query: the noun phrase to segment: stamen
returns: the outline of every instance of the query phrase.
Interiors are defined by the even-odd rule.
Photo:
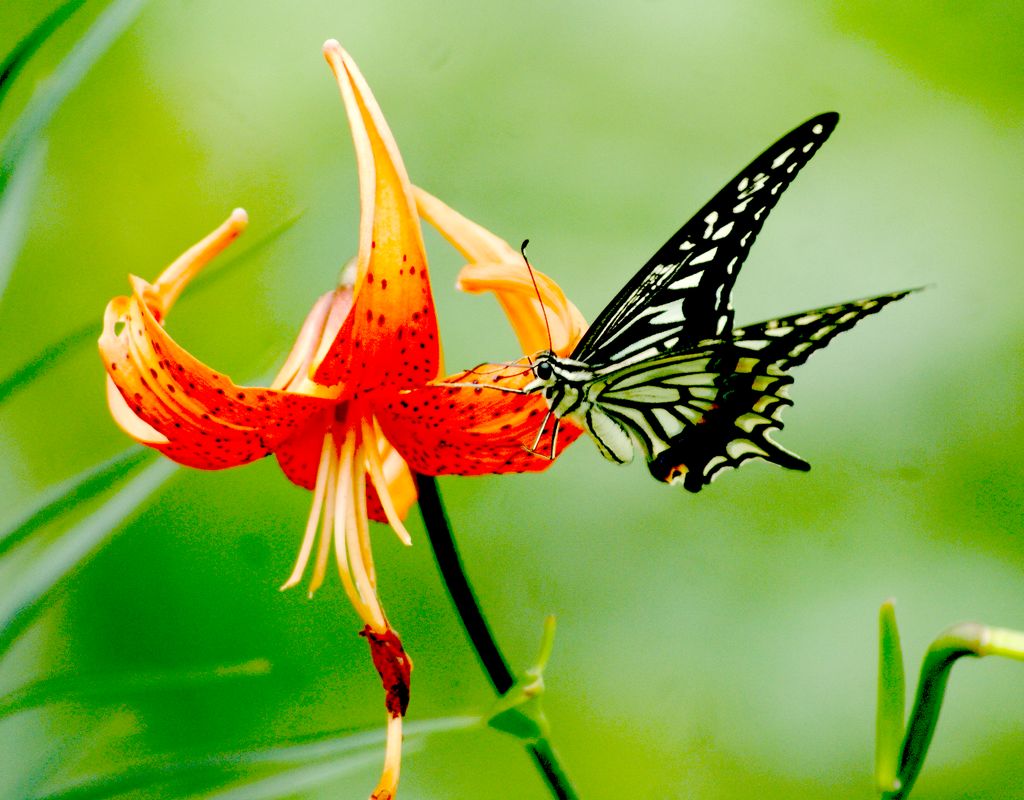
[[[363,445],[366,453],[366,464],[374,487],[388,522],[400,540],[407,546],[411,546],[412,542],[411,537],[404,525],[395,507],[384,473],[375,426],[371,424],[369,419],[363,417],[362,424]]]
[[[248,223],[248,216],[244,209],[238,208],[233,210],[225,222],[199,242],[190,248],[164,270],[154,283],[146,299],[159,319],[165,316],[188,283],[217,255],[221,252],[244,231]]]
[[[371,796],[371,800],[390,800],[394,797],[400,775],[402,738],[402,715],[389,716],[388,725],[385,761],[380,780]]]
[[[354,451],[354,433],[349,430],[341,451],[339,473],[334,490],[336,494],[336,501],[334,509],[334,544],[338,570],[347,596],[360,617],[364,622],[371,618],[369,609],[360,596],[353,582],[349,560],[346,532],[349,508],[352,504],[352,499],[347,496],[351,485],[351,474]]]
[[[315,484],[312,505],[300,551],[292,573],[286,581],[280,588],[281,591],[291,588],[301,581],[308,562],[319,525],[321,508],[323,504],[331,456],[333,449],[330,432],[325,436]]]
[[[327,489],[325,495],[325,503],[319,543],[313,574],[308,589],[308,595],[310,599],[320,587],[325,579],[331,546],[331,538],[333,534],[334,510],[336,499],[336,492],[332,489],[338,484],[339,462],[339,456],[333,435],[329,433],[327,437],[331,442],[331,455],[328,467]]]
[[[375,576],[371,577],[373,570],[372,552],[370,552],[366,508],[366,492],[365,469],[360,458],[352,458],[352,479],[350,484],[352,501],[350,505],[345,533],[347,540],[349,563],[358,592],[364,603],[368,616],[362,617],[374,630],[385,630],[388,625],[376,593]]]

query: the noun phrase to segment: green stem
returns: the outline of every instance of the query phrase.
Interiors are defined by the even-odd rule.
[[[514,686],[515,678],[488,625],[470,584],[457,549],[449,521],[434,476],[416,475],[420,509],[429,540],[444,583],[475,652],[493,687],[499,695],[504,695]],[[559,800],[577,800],[577,795],[568,777],[562,768],[550,743],[545,737],[527,743],[526,747],[552,793]]]
[[[965,656],[980,657],[988,655],[997,655],[1024,660],[1024,634],[974,623],[963,623],[947,629],[930,646],[923,663],[917,691],[903,743],[898,772],[898,789],[882,794],[883,800],[902,800],[908,796],[920,772],[937,724],[947,683],[953,666],[958,659]]]

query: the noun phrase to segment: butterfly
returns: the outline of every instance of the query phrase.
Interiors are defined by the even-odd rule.
[[[788,371],[866,317],[917,290],[912,289],[834,305],[737,328],[733,325],[732,286],[755,238],[778,199],[835,128],[839,114],[827,113],[814,117],[785,135],[747,166],[671,237],[610,302],[567,358],[546,350],[530,362],[534,377],[521,391],[541,394],[550,408],[533,447],[534,451],[552,415],[551,458],[556,452],[559,420],[568,418],[587,431],[605,457],[620,464],[631,461],[638,446],[654,478],[697,492],[724,471],[756,457],[794,470],[809,470],[810,464],[772,440],[771,432],[782,429],[781,412],[792,403],[786,392],[793,380]]]

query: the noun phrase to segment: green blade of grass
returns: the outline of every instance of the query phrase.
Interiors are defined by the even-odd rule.
[[[151,465],[135,476],[97,510],[62,534],[34,561],[33,566],[22,573],[17,581],[5,588],[0,600],[0,656],[4,653],[42,609],[44,599],[53,587],[65,577],[96,548],[125,526],[145,502],[177,471],[178,466],[169,461],[161,460]]]
[[[184,761],[177,758],[129,767],[117,775],[85,778],[49,794],[37,796],[36,800],[102,800],[109,797],[126,796],[169,784],[206,785],[205,791],[223,793],[244,791],[265,792],[274,788],[273,784],[252,785],[257,782],[269,779],[265,771],[254,779],[239,771],[263,768],[280,768],[270,778],[286,775],[312,781],[314,776],[298,774],[291,768],[328,763],[352,764],[349,760],[358,757],[360,764],[348,768],[357,770],[367,764],[379,764],[383,757],[381,749],[385,741],[384,729],[376,728],[369,730],[332,732],[297,742],[216,754]],[[412,722],[406,725],[406,744],[434,735],[479,727],[482,721],[478,716],[442,718]],[[185,797],[206,796],[193,789]],[[294,796],[296,789],[283,794],[262,796]],[[244,786],[231,785],[243,780],[247,781]],[[338,772],[325,778],[340,777]],[[165,791],[160,796],[173,796]]]
[[[2,103],[10,87],[20,71],[48,38],[83,5],[84,0],[69,0],[50,14],[16,45],[0,65],[0,103]]]
[[[0,193],[4,190],[7,182],[28,149],[49,122],[67,95],[75,88],[82,78],[135,18],[146,0],[114,0],[100,15],[58,66],[52,75],[34,94],[0,145]]]
[[[46,147],[44,142],[38,141],[28,149],[20,160],[18,168],[6,186],[6,190],[0,193],[0,300],[4,295],[12,269],[23,242],[29,216],[32,197],[42,171]]]
[[[878,792],[891,792],[899,788],[897,776],[904,731],[905,703],[905,679],[903,659],[893,602],[889,600],[882,604],[879,616],[879,668],[876,725],[875,779]]]
[[[98,309],[96,321],[78,327],[57,341],[47,346],[29,358],[0,381],[0,405],[62,360],[76,352],[79,347],[95,341],[100,329],[100,309]],[[287,232],[300,220],[304,212],[300,210],[289,217],[238,255],[224,261],[221,266],[202,273],[193,283],[189,292],[181,302],[187,302],[188,298],[214,285]]]
[[[107,701],[117,704],[123,703],[127,694],[138,694],[192,687],[198,684],[242,677],[257,677],[269,674],[271,667],[267,659],[253,659],[242,663],[205,669],[105,675],[100,676],[76,675],[48,678],[30,683],[0,698],[0,719],[31,709],[53,704],[87,699],[100,703]]]
[[[355,753],[334,760],[291,768],[269,776],[256,779],[224,789],[198,795],[203,800],[275,800],[279,798],[291,798],[351,774],[380,764],[383,760],[383,753],[372,750],[368,752]],[[406,752],[416,749],[416,742],[406,742]]]
[[[138,447],[133,448],[52,487],[43,494],[31,509],[21,515],[15,523],[0,531],[0,557],[40,528],[75,506],[92,498],[112,486],[114,482],[126,475],[136,467],[152,457],[152,452]]]
[[[906,728],[900,761],[897,788],[882,795],[885,800],[902,800],[909,795],[920,773],[937,725],[951,671],[955,663],[964,656],[979,657],[997,655],[1024,661],[1024,633],[972,623],[962,623],[948,628],[932,642],[923,661],[915,699]]]

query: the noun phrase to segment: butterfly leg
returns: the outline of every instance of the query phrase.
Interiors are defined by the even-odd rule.
[[[557,456],[557,443],[558,433],[560,429],[560,419],[556,417],[554,423],[551,436],[551,442],[550,453],[548,457],[549,460],[554,461]]]
[[[555,425],[552,435],[552,449],[550,453],[546,454],[539,451],[539,446],[548,422],[553,415],[553,411],[549,410],[543,419],[533,443],[529,446],[523,445],[524,449],[528,452],[539,457],[549,460],[554,460],[554,441],[557,436],[559,421],[556,417]]]

